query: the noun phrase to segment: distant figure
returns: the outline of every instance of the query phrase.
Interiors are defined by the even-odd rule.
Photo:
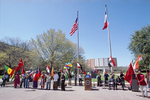
[[[64,91],[65,91],[65,78],[64,73],[62,73],[61,80],[61,90]]]
[[[82,78],[81,74],[77,75],[79,76],[79,86],[82,86]]]
[[[56,71],[54,73],[53,79],[54,77],[53,89],[53,90],[57,90],[58,86],[58,83],[57,82],[59,77]]]
[[[145,79],[144,75],[142,73],[141,75],[141,70],[139,68],[137,76],[137,82],[138,80],[137,84],[140,85],[141,85],[141,89],[145,91],[143,91],[144,93],[144,97],[147,96],[148,96],[147,89],[146,85],[147,85],[144,79]]]
[[[45,81],[45,73],[43,72],[41,80],[41,89],[44,89],[45,83],[44,85]]]
[[[102,82],[100,73],[98,73],[97,82],[97,86],[100,86]]]
[[[14,88],[17,88],[17,85],[20,84],[20,79],[18,71],[15,76],[14,84]]]
[[[47,78],[46,86],[46,90],[50,90],[51,86],[51,73],[48,73]]]
[[[29,88],[29,73],[28,71],[25,77],[25,88]]]
[[[7,80],[7,79],[5,72],[2,79],[3,81],[1,85],[1,88],[2,86],[5,87],[5,84]]]
[[[25,74],[22,74],[21,85],[20,83],[20,88],[22,88],[22,82],[24,85],[23,84],[24,88],[25,88]]]
[[[75,80],[75,87],[77,84],[77,76],[76,72],[74,76]]]
[[[124,72],[121,72],[120,75],[122,88],[124,91],[125,84],[124,77],[126,76],[122,73]]]
[[[111,77],[109,81],[109,89],[110,91],[112,85],[113,89],[114,91],[115,89],[115,81],[113,75],[111,75]]]
[[[38,85],[38,77],[34,76],[33,83],[33,88],[36,89],[37,89]],[[36,73],[35,74],[36,76]]]
[[[113,80],[115,76],[113,73],[114,72],[111,72],[110,77],[112,77]]]
[[[105,83],[106,85],[108,82],[108,78],[109,76],[106,71],[104,75]]]
[[[117,85],[121,85],[122,83],[121,82],[121,78],[120,80],[119,75],[116,79],[116,85],[115,83],[116,87],[116,91],[117,89]]]
[[[146,78],[149,90],[150,90],[150,82],[149,78],[150,74],[149,76],[149,70],[147,70],[147,74],[145,75],[145,79]]]
[[[59,88],[60,86],[60,78],[61,72],[58,72],[58,76],[59,76],[57,83],[59,84],[57,84]]]
[[[86,76],[86,78],[91,78],[91,76],[89,72],[88,73]]]

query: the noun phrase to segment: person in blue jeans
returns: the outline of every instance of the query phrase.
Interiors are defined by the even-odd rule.
[[[20,88],[22,88],[22,83],[24,83],[23,87],[24,86],[25,89],[25,74],[22,74],[21,85],[20,83]]]
[[[25,88],[29,88],[29,74],[27,72],[25,80]]]
[[[46,86],[46,90],[50,90],[51,86],[51,74],[50,72],[47,76],[47,81]]]

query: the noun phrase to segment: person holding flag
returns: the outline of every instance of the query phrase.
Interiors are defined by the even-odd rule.
[[[15,76],[14,84],[14,88],[17,88],[17,85],[20,84],[20,79],[18,71]]]
[[[141,74],[141,70],[140,69],[138,70],[137,79],[138,82],[137,83],[138,85],[140,85],[142,90],[140,91],[143,92],[144,89],[144,95],[143,95],[145,97],[145,96],[148,96],[148,93],[147,93],[147,87],[146,87],[147,85],[144,79],[146,78],[144,76],[143,74]],[[142,94],[143,94],[143,93]]]
[[[39,79],[41,75],[41,72],[38,66],[33,80],[33,88],[37,89],[38,85],[38,79]]]

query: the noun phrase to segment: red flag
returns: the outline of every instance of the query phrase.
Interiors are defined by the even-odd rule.
[[[132,61],[130,64],[127,72],[124,79],[130,83],[130,87],[132,84],[132,77],[134,73],[135,75],[134,69],[133,71]]]
[[[95,69],[95,73],[98,73],[98,71],[96,67]]]
[[[83,68],[82,73],[86,74],[85,70]]]
[[[34,77],[34,81],[38,81],[38,79],[39,79],[41,75],[41,71],[40,70],[38,66]]]
[[[76,18],[76,21],[75,21],[70,33],[71,37],[73,35],[78,28],[78,18]]]
[[[19,69],[20,71],[20,69],[24,64],[23,65],[23,60],[21,59],[16,69],[16,73]]]
[[[24,68],[23,67],[22,65],[22,74],[26,73],[25,72]]]

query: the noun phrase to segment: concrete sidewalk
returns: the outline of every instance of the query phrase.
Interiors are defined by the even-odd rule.
[[[121,87],[120,90],[108,90],[108,88],[100,87],[92,87],[94,88],[90,91],[86,91],[84,90],[84,86],[68,86],[66,87],[66,91],[60,91],[60,87],[59,90],[41,90],[40,87],[40,85],[38,89],[33,89],[15,88],[14,89],[13,84],[8,84],[10,85],[6,85],[6,87],[1,87],[0,90],[0,100],[150,100],[150,97],[143,98],[141,92],[134,92],[126,90],[121,90]],[[149,90],[148,95],[150,96],[150,92]],[[51,86],[52,88],[52,83]]]

